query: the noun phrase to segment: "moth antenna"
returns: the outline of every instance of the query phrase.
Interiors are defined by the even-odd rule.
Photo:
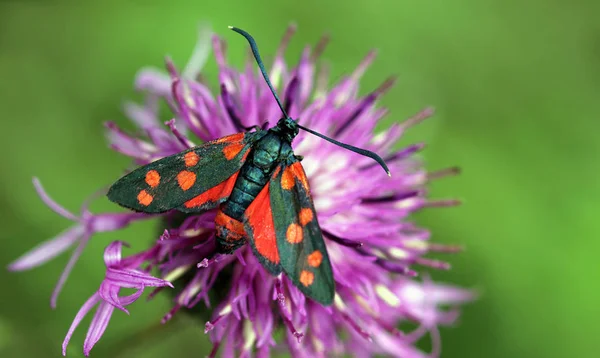
[[[359,154],[365,156],[369,157],[373,159],[386,171],[387,175],[391,177],[391,174],[385,162],[380,156],[375,153],[371,151],[352,146],[348,144],[342,143],[310,129],[297,124],[297,126],[301,129],[319,137],[341,147]]]
[[[232,26],[228,26],[228,28],[244,36],[249,43],[253,54],[255,59],[264,78],[273,95],[285,118],[290,118],[284,108],[280,99],[275,91],[269,78],[261,58],[259,52],[256,42],[252,36],[247,32],[241,29]]]
[[[250,45],[253,54],[261,72],[277,103],[285,118],[290,118],[286,111],[269,78],[260,55],[256,42],[252,36],[247,32],[241,29],[231,26],[227,26],[232,30],[246,38]],[[388,176],[392,176],[387,166],[384,161],[380,156],[373,152],[346,144],[340,142],[319,133],[297,124],[298,128],[308,132],[341,147],[367,157],[374,159],[386,172]]]

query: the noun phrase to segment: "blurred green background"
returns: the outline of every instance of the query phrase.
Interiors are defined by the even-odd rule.
[[[351,71],[368,49],[379,48],[380,56],[364,78],[362,92],[373,89],[390,74],[399,74],[399,83],[381,102],[391,108],[387,123],[401,120],[429,104],[438,108],[436,117],[413,129],[405,142],[426,140],[430,146],[422,153],[430,170],[458,164],[463,168],[463,175],[433,183],[435,197],[460,197],[466,204],[458,208],[429,210],[418,217],[422,224],[431,228],[437,242],[465,244],[467,251],[449,258],[454,267],[450,272],[432,272],[433,278],[480,290],[480,300],[466,307],[457,327],[443,330],[443,357],[596,357],[600,297],[598,256],[600,224],[596,217],[600,189],[596,175],[600,172],[598,131],[600,127],[600,3],[596,1],[501,0],[361,1],[261,1],[202,1],[109,1],[77,5],[64,1],[0,2],[0,107],[4,118],[0,137],[0,213],[2,222],[0,260],[3,267],[38,243],[59,233],[71,224],[48,210],[33,192],[31,176],[38,176],[50,194],[66,207],[76,212],[84,198],[114,180],[129,161],[107,149],[101,122],[110,119],[126,123],[120,107],[125,99],[139,99],[131,87],[136,70],[147,65],[162,67],[163,55],[170,54],[179,66],[185,64],[195,42],[198,22],[206,19],[229,43],[231,62],[241,65],[247,44],[226,29],[230,23],[248,30],[258,39],[265,58],[270,58],[290,20],[300,26],[286,58],[295,61],[305,43],[315,43],[323,32],[331,33],[332,41],[324,56],[332,65],[334,78]],[[125,239],[139,250],[153,233],[152,225],[144,222],[123,232],[95,236],[71,276],[54,311],[49,308],[49,296],[67,259],[67,254],[38,269],[13,275],[1,269],[0,357],[58,357],[62,339],[81,304],[95,291],[104,274],[101,252],[110,240]],[[204,356],[208,352],[202,322],[181,318],[154,332],[156,324],[171,305],[165,295],[147,304],[143,299],[131,308],[131,317],[116,312],[104,337],[92,352],[93,357],[112,357],[135,331],[151,338],[121,356],[170,357]],[[69,357],[80,357],[89,318],[80,326],[69,347]],[[102,200],[94,210],[115,210],[111,204]],[[215,72],[214,62],[207,69]]]

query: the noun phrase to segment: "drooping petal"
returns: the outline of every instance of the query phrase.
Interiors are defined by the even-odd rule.
[[[65,251],[70,247],[84,234],[85,230],[82,225],[75,225],[57,236],[42,243],[37,246],[10,264],[7,268],[11,271],[21,271],[28,270],[41,265],[47,262]]]
[[[89,356],[90,352],[93,347],[99,340],[102,336],[107,327],[111,317],[114,310],[114,306],[106,302],[101,302],[98,306],[97,310],[91,323],[88,330],[84,343],[84,355]]]
[[[63,356],[66,356],[66,350],[69,342],[75,330],[78,326],[81,321],[94,306],[101,300],[98,294],[96,293],[89,298],[82,306],[75,317],[67,333],[62,345],[62,352]]]
[[[170,282],[162,279],[156,278],[146,273],[131,269],[112,269],[108,268],[106,275],[106,279],[111,281],[114,284],[126,288],[135,288],[142,286],[160,287],[165,286],[173,287]]]
[[[104,261],[107,268],[117,268],[121,261],[122,254],[121,251],[123,246],[130,246],[122,241],[113,241],[105,248],[104,255]]]
[[[78,246],[75,250],[70,258],[57,283],[53,291],[51,298],[51,307],[56,308],[58,296],[60,293],[64,285],[74,266],[78,260],[86,246],[88,241],[90,237],[88,233],[85,233]]]
[[[212,31],[210,25],[207,23],[202,22],[199,26],[198,31],[198,38],[191,56],[182,73],[182,77],[189,79],[196,79],[200,73],[208,59],[211,51],[211,45]]]
[[[33,184],[37,193],[47,206],[60,215],[72,221],[78,221],[78,218],[73,214],[60,205],[49,196],[43,188],[38,178],[34,177],[33,180]]]

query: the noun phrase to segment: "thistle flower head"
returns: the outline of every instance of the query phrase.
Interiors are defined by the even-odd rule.
[[[104,332],[114,308],[127,312],[125,306],[137,300],[146,286],[158,287],[155,292],[176,282],[173,309],[163,317],[164,324],[180,309],[203,305],[214,308],[211,320],[206,322],[205,329],[214,345],[211,356],[221,350],[224,356],[266,356],[283,346],[296,357],[324,357],[347,353],[360,357],[380,354],[403,357],[437,356],[439,352],[437,326],[451,324],[457,317],[456,309],[444,310],[441,305],[455,305],[471,299],[471,292],[415,278],[415,264],[446,269],[448,264],[423,257],[430,251],[456,251],[457,248],[430,243],[430,232],[409,220],[410,214],[424,207],[455,204],[451,201],[430,201],[424,186],[433,178],[452,171],[428,174],[414,154],[424,146],[420,143],[396,151],[394,146],[407,129],[431,115],[433,110],[427,109],[374,135],[375,126],[388,112],[376,102],[395,82],[392,77],[365,96],[358,95],[360,79],[375,58],[375,52],[369,52],[352,73],[330,86],[327,68],[316,63],[329,39],[324,38],[314,49],[306,46],[296,66],[289,66],[284,59],[285,49],[295,30],[293,26],[287,31],[268,72],[275,88],[282,96],[284,109],[304,126],[348,144],[378,153],[384,158],[392,174],[391,179],[372,160],[301,131],[293,142],[295,153],[306,157],[302,163],[310,182],[312,195],[332,266],[336,289],[332,306],[324,306],[305,297],[285,275],[273,276],[266,271],[247,245],[230,255],[215,255],[214,210],[198,214],[161,213],[164,232],[144,251],[121,259],[122,242],[109,243],[105,253],[106,277],[99,289],[80,309],[63,344],[63,354],[74,330],[91,308],[99,305],[83,346],[86,356]],[[143,165],[201,143],[242,131],[247,127],[274,125],[282,113],[250,57],[242,70],[237,70],[227,63],[223,39],[203,33],[190,63],[182,73],[167,59],[167,74],[154,69],[144,69],[136,76],[136,88],[146,94],[144,105],[126,103],[125,112],[139,129],[135,134],[126,132],[110,121],[106,126],[111,148],[133,159],[135,165]],[[155,216],[131,212],[93,215],[84,209],[79,218],[50,199],[35,179],[34,184],[44,202],[59,214],[75,222],[75,226],[60,236],[43,244],[11,265],[11,270],[24,270],[40,265],[79,242],[53,296],[52,304],[85,245],[95,232],[121,229],[131,222]],[[214,94],[199,74],[210,47],[207,41],[211,41],[218,68],[219,93]],[[429,332],[434,341],[434,350],[429,355],[416,348],[414,343]],[[172,109],[173,118],[163,123],[158,110],[162,100]],[[396,328],[403,320],[416,323],[417,329],[405,332]],[[138,289],[133,295],[118,296],[121,287]],[[221,290],[220,301],[210,300],[209,292]],[[284,330],[283,340],[274,339],[277,330]],[[150,275],[152,268],[157,269],[159,278]]]

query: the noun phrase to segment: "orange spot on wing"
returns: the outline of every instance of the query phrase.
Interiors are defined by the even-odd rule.
[[[150,205],[153,200],[153,196],[150,194],[145,190],[141,190],[138,195],[137,197],[138,201],[141,205],[146,206]]]
[[[216,229],[219,236],[224,238],[228,241],[236,241],[242,239],[246,234],[243,224],[239,221],[232,218],[227,215],[220,210],[219,209],[215,218]]]
[[[286,240],[290,243],[295,244],[299,243],[303,241],[303,232],[301,226],[295,223],[291,223],[288,227],[286,234]]]
[[[276,242],[276,236],[270,203],[269,189],[266,185],[246,210],[245,215],[248,219],[248,223],[252,230],[252,237],[254,245],[258,253],[268,260],[273,263],[278,264],[280,260]]]
[[[309,187],[308,180],[302,166],[300,162],[296,162],[289,167],[292,168],[293,176],[301,182],[304,188],[307,192],[309,191]]]
[[[185,191],[189,189],[195,184],[196,178],[196,174],[192,172],[188,171],[181,171],[177,176],[177,180],[179,185],[181,189]]]
[[[283,189],[287,190],[291,190],[294,186],[294,176],[292,170],[292,166],[287,166],[284,170],[281,177],[281,185]]]
[[[189,208],[200,207],[206,203],[211,202],[215,202],[223,198],[229,197],[235,185],[239,172],[238,171],[226,180],[203,193],[191,199],[184,203],[185,208]]]
[[[300,225],[304,226],[306,225],[313,220],[313,211],[309,208],[302,208],[299,214]]]
[[[238,133],[236,134],[230,135],[216,140],[215,143],[226,143],[239,142],[243,140],[245,135],[245,133]]]
[[[314,279],[314,275],[313,273],[306,270],[302,270],[300,274],[300,282],[306,287],[310,286],[313,283]]]
[[[228,161],[234,158],[245,146],[244,144],[240,143],[233,143],[223,148],[223,153]]]
[[[308,254],[307,260],[308,264],[312,267],[317,267],[321,264],[323,257],[322,253],[320,251],[316,250],[309,255]]]
[[[154,188],[159,185],[160,181],[160,177],[159,173],[155,170],[151,170],[146,173],[145,181],[150,187]]]
[[[197,153],[193,152],[195,151],[190,151],[184,155],[184,161],[186,166],[188,167],[192,167],[196,165],[199,162],[200,158]]]

